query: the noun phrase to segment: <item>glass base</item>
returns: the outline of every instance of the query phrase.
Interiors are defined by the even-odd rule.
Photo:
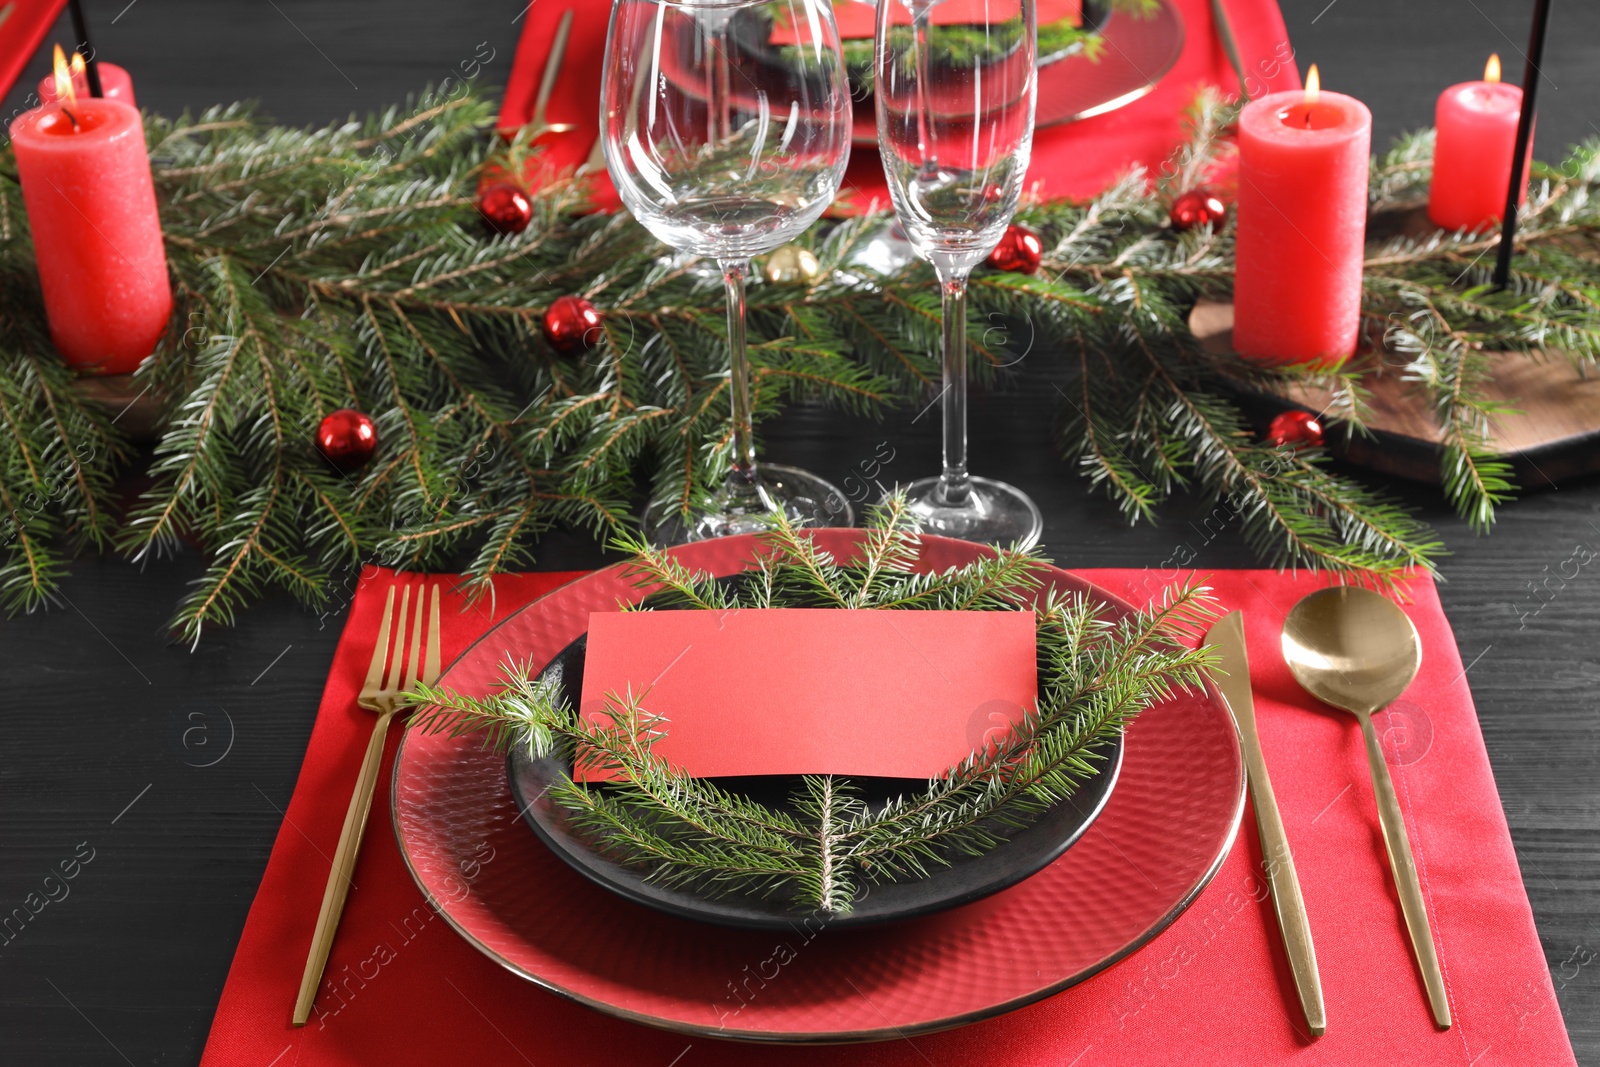
[[[848,527],[854,525],[855,517],[850,502],[840,489],[814,474],[788,466],[761,463],[756,467],[767,496],[797,525],[821,527]],[[677,512],[660,515],[652,508],[645,512],[644,527],[651,545],[664,546],[758,532],[772,528],[770,512],[764,509],[732,506],[728,492],[722,489],[713,498],[708,512],[686,523]]]
[[[1036,505],[1023,492],[1005,483],[978,477],[969,478],[970,492],[963,505],[954,506],[942,501],[940,477],[931,477],[915,481],[906,490],[910,513],[916,518],[925,533],[1025,550],[1036,545],[1042,534],[1042,517]]]

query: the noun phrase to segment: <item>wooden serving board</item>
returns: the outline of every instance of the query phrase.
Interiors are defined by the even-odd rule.
[[[116,420],[117,427],[133,442],[143,444],[153,443],[158,437],[158,422],[161,412],[159,401],[145,386],[136,383],[133,375],[81,376],[74,381],[73,388],[81,398],[101,404],[108,408]]]
[[[1510,462],[1523,485],[1533,485],[1600,470],[1600,377],[1583,378],[1568,362],[1557,358],[1540,361],[1520,353],[1493,353],[1494,378],[1488,395],[1518,410],[1491,422],[1490,441],[1496,452]],[[1440,467],[1440,428],[1422,389],[1401,379],[1402,357],[1380,358],[1362,380],[1371,394],[1371,438],[1328,433],[1328,449],[1354,463],[1413,480],[1438,482]],[[1320,414],[1327,409],[1331,398],[1329,391],[1293,385],[1268,393],[1254,383],[1234,381],[1237,391],[1255,402],[1266,416],[1292,407]],[[1202,300],[1192,310],[1188,324],[1203,348],[1222,354],[1231,352],[1233,304]]]

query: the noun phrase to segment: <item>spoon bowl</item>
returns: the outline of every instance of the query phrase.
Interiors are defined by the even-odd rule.
[[[1437,1026],[1447,1028],[1452,1024],[1448,997],[1403,816],[1372,716],[1402,694],[1413,681],[1421,663],[1420,637],[1408,616],[1393,601],[1367,588],[1344,586],[1321,590],[1300,600],[1286,618],[1281,641],[1283,655],[1293,675],[1312,696],[1355,715],[1361,726],[1382,831],[1404,918]]]
[[[1367,588],[1342,586],[1315,592],[1298,602],[1285,621],[1281,649],[1291,671],[1304,688],[1319,700],[1359,715],[1376,712],[1397,698],[1411,683],[1420,667],[1420,638],[1410,618],[1390,599]]]

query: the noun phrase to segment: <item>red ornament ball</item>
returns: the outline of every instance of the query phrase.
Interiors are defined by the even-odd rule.
[[[1286,410],[1273,418],[1268,429],[1267,440],[1276,447],[1288,446],[1297,449],[1305,447],[1321,447],[1324,442],[1324,430],[1318,417],[1312,413],[1300,410]]]
[[[354,409],[345,408],[334,411],[322,419],[317,429],[315,440],[317,449],[328,461],[341,470],[347,471],[360,467],[371,459],[377,446],[378,440],[374,422],[367,414]]]
[[[479,194],[477,206],[481,215],[490,228],[501,234],[521,233],[528,225],[532,216],[532,204],[526,192],[517,184],[510,182],[497,182],[486,187]]]
[[[604,336],[600,313],[593,303],[581,297],[568,295],[557,298],[546,311],[542,324],[543,335],[550,345],[560,352],[567,353],[596,348]]]
[[[1037,234],[1023,226],[1013,224],[1008,226],[997,245],[987,258],[988,265],[1002,271],[1031,274],[1039,268],[1042,258],[1042,242]]]
[[[1203,187],[1197,187],[1182,194],[1174,200],[1169,213],[1171,224],[1176,230],[1185,231],[1208,224],[1215,228],[1220,227],[1227,218],[1227,208],[1215,194]]]

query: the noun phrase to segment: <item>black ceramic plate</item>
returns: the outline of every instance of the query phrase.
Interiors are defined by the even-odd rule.
[[[977,900],[1013,885],[1047,867],[1077,841],[1107,803],[1120,769],[1124,744],[1120,736],[1100,750],[1105,758],[1099,774],[1085,782],[1073,796],[1042,814],[1037,821],[982,856],[961,858],[920,880],[872,885],[855,902],[852,912],[829,918],[830,927],[866,926],[928,914]],[[629,899],[667,913],[724,926],[783,929],[806,916],[782,899],[764,898],[756,894],[711,897],[647,882],[643,873],[613,861],[593,849],[583,835],[571,825],[567,812],[547,797],[550,784],[570,777],[570,763],[551,759],[535,760],[519,749],[507,757],[508,777],[520,810],[536,834],[569,865],[598,884]],[[579,706],[587,636],[570,643],[539,676],[553,678],[572,707]],[[719,784],[772,804],[780,804],[796,785],[793,777],[779,776],[719,779]],[[854,778],[869,803],[880,803],[925,786],[920,780]]]
[[[745,59],[773,69],[781,69],[784,64],[784,47],[772,45],[769,40],[772,28],[769,17],[755,10],[747,9],[734,16],[730,24],[730,37]],[[1112,7],[1108,0],[1087,0],[1082,6],[1080,28],[1087,33],[1101,33],[1112,16]],[[1083,41],[1079,39],[1066,46],[1039,52],[1035,65],[1041,68],[1083,51]],[[872,73],[870,67],[862,68],[851,66],[849,76],[859,99],[870,93]]]

